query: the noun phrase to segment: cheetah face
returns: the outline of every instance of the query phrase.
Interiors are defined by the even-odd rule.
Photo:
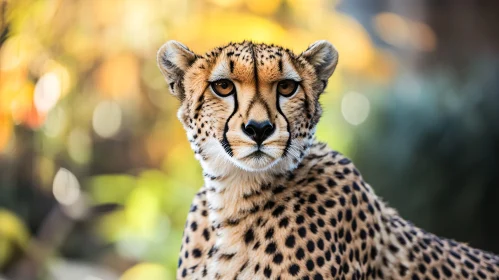
[[[166,80],[173,95],[182,102],[177,115],[187,132],[191,145],[201,162],[215,162],[220,165],[229,163],[247,171],[262,171],[274,168],[289,169],[298,164],[311,144],[316,125],[321,115],[321,110],[318,100],[335,68],[338,60],[337,52],[329,42],[319,41],[313,44],[300,55],[296,55],[289,50],[277,46],[248,42],[232,43],[223,47],[216,48],[202,56],[195,54],[182,44],[175,41],[169,41],[158,50],[158,65]]]

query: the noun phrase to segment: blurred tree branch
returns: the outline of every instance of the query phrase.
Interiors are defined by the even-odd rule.
[[[0,48],[5,40],[6,40],[8,32],[8,26],[6,17],[7,7],[7,0],[0,0],[0,46]]]

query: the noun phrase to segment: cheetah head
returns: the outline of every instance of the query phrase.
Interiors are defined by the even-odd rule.
[[[177,115],[187,132],[188,138],[194,151],[204,168],[208,166],[219,168],[230,166],[252,172],[271,170],[289,170],[297,166],[312,143],[316,125],[322,113],[318,99],[335,69],[338,61],[338,53],[328,41],[318,41],[309,46],[307,50],[298,55],[287,49],[273,45],[257,44],[247,41],[240,43],[231,43],[225,46],[216,48],[203,55],[197,55],[184,45],[175,41],[169,41],[158,50],[157,60],[159,67],[169,86],[171,93],[182,102]]]

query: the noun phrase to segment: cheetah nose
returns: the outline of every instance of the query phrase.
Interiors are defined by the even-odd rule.
[[[250,120],[245,126],[243,123],[242,128],[243,132],[256,142],[258,146],[260,146],[264,140],[271,136],[275,130],[275,127],[267,120],[262,122],[258,122],[253,120]]]

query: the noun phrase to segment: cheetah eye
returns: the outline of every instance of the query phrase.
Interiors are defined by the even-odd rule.
[[[288,79],[289,80],[284,80],[279,82],[277,86],[277,93],[285,97],[289,97],[295,93],[297,89],[299,84],[296,81]]]
[[[230,80],[224,79],[216,81],[215,81],[210,84],[211,87],[214,92],[218,95],[222,97],[226,97],[230,95],[235,91],[235,87],[233,83]]]

